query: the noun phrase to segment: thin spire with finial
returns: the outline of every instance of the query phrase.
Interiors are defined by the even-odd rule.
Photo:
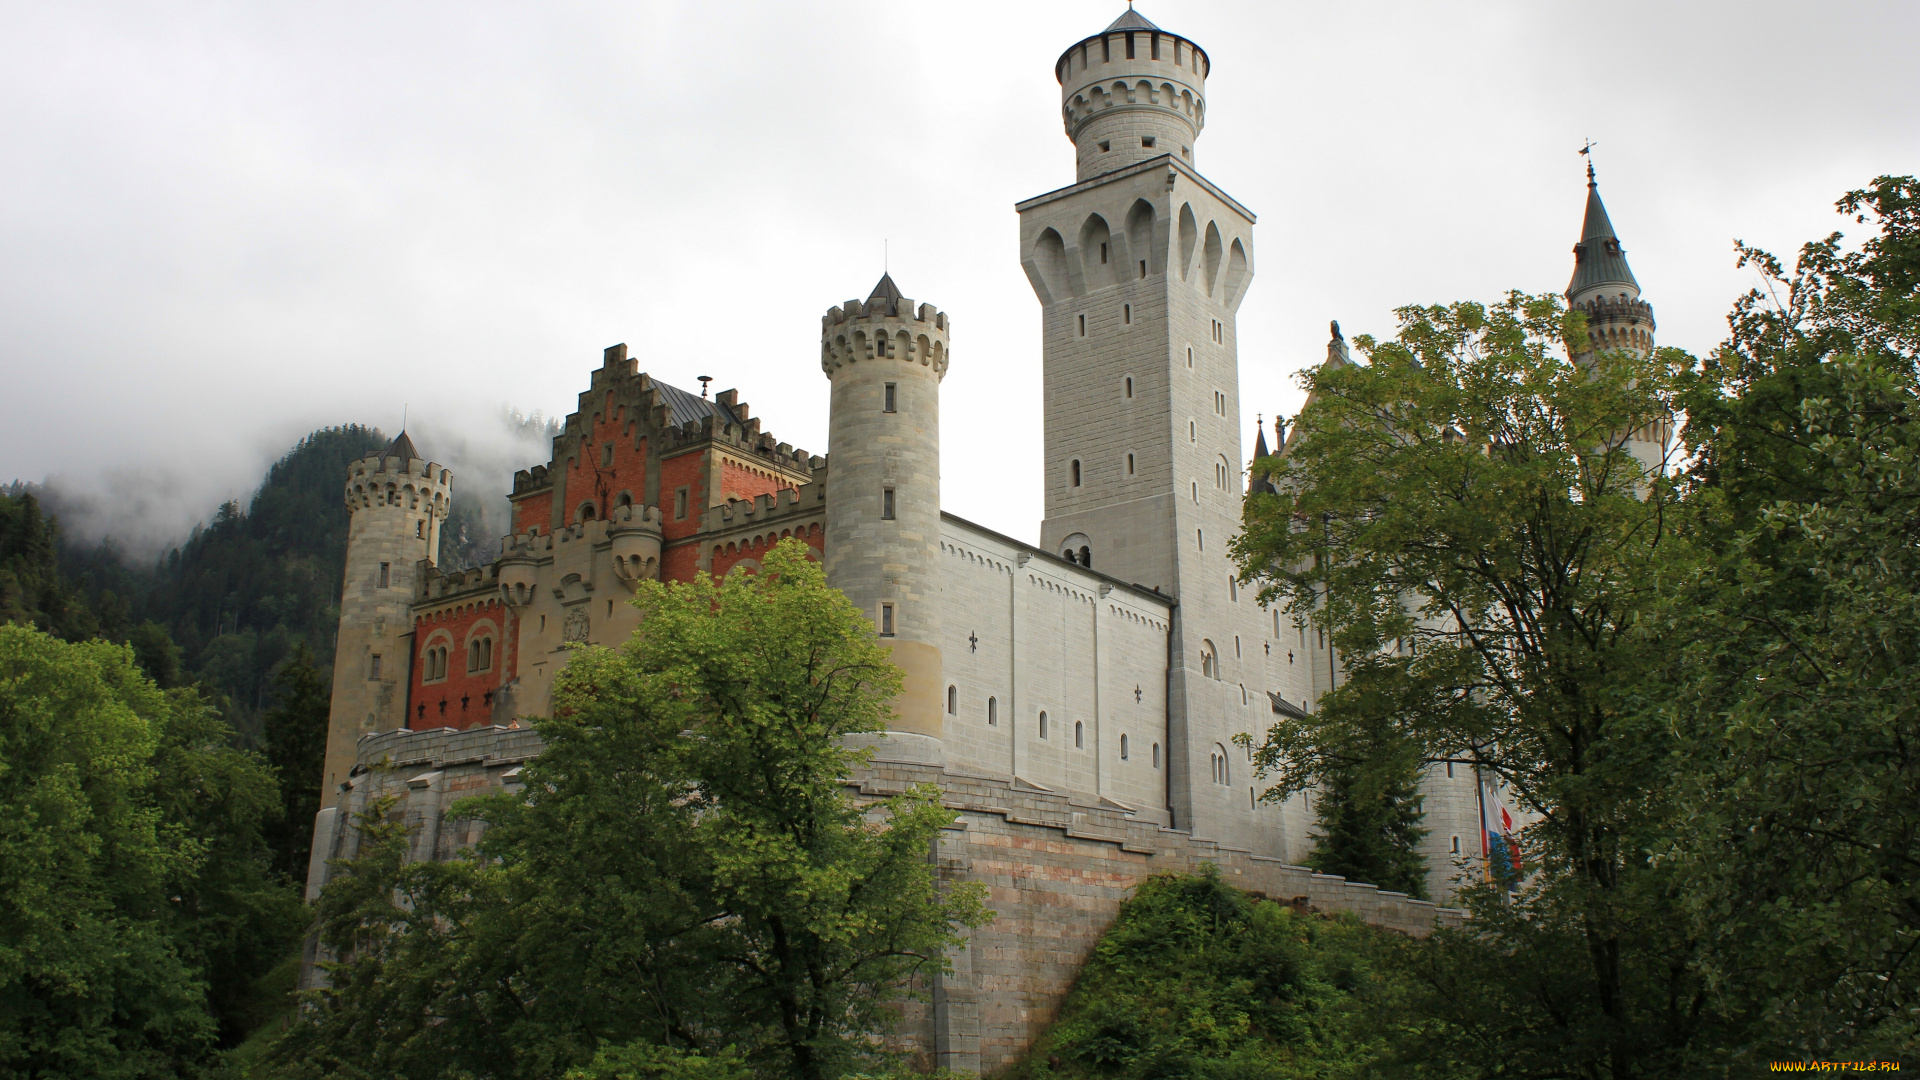
[[[1586,169],[1590,187],[1597,187],[1597,183],[1592,152],[1595,144],[1590,138],[1585,141],[1583,148],[1577,152],[1587,158]]]

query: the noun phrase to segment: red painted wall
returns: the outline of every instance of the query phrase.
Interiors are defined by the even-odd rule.
[[[513,660],[510,647],[513,637],[510,610],[496,599],[464,604],[453,610],[416,618],[413,681],[410,691],[408,725],[416,730],[444,727],[463,728],[490,722],[493,694],[509,675]],[[476,635],[493,638],[492,663],[486,670],[468,672],[468,645]],[[427,650],[440,647],[447,648],[447,677],[427,681]]]

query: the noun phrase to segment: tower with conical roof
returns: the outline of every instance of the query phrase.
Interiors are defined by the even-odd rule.
[[[949,321],[944,313],[904,298],[890,275],[883,275],[866,300],[850,300],[829,310],[822,320],[822,369],[831,382],[824,566],[828,580],[869,617],[905,678],[888,733],[890,755],[933,763],[944,762],[943,666],[940,648],[941,613],[939,388],[949,360]]]
[[[404,431],[387,448],[351,463],[345,485],[345,503],[350,517],[322,790],[322,809],[333,806],[339,789],[354,764],[358,739],[365,734],[407,727],[406,710],[413,640],[411,611],[421,568],[435,561],[442,526],[450,507],[451,471],[424,458]]]
[[[1596,351],[1625,350],[1646,354],[1654,350],[1655,321],[1652,306],[1642,299],[1640,288],[1628,264],[1623,247],[1600,196],[1592,162],[1587,165],[1588,192],[1580,240],[1574,247],[1575,267],[1565,294],[1569,307],[1587,315],[1587,341],[1570,345],[1576,360],[1592,356]],[[1671,423],[1662,421],[1632,433],[1629,447],[1648,469],[1660,468],[1670,441]]]
[[[1065,132],[1077,151],[1073,184],[1019,203],[1022,263],[1043,309],[1045,508],[1041,546],[1090,558],[1091,568],[1176,597],[1168,680],[1166,811],[1176,827],[1269,854],[1285,854],[1276,809],[1256,801],[1254,780],[1233,736],[1267,728],[1265,659],[1273,654],[1273,621],[1237,583],[1227,544],[1239,527],[1245,467],[1238,398],[1236,313],[1254,274],[1253,213],[1196,170],[1195,143],[1204,126],[1210,58],[1202,47],[1130,10],[1107,28],[1072,45],[1055,61]]]

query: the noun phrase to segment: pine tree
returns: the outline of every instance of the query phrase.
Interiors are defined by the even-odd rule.
[[[330,704],[328,677],[316,667],[312,653],[304,641],[295,644],[292,654],[273,679],[277,704],[264,716],[267,760],[279,771],[283,816],[268,830],[275,868],[297,881],[305,880],[310,855],[312,828],[320,804],[322,772]]]

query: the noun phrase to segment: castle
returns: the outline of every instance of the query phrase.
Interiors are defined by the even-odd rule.
[[[943,876],[988,882],[995,914],[907,1016],[901,1037],[931,1064],[988,1072],[1011,1061],[1049,1019],[1084,956],[1131,886],[1149,873],[1213,862],[1241,885],[1419,933],[1456,912],[1299,867],[1311,844],[1308,800],[1269,804],[1235,735],[1263,733],[1277,713],[1300,713],[1340,679],[1340,658],[1319,638],[1239,586],[1226,544],[1238,529],[1243,495],[1236,315],[1254,276],[1254,214],[1196,170],[1210,54],[1131,11],[1061,54],[1054,69],[1077,165],[1074,183],[1018,203],[1021,259],[1043,314],[1045,514],[1037,547],[941,511],[939,387],[952,361],[950,316],[882,279],[868,296],[832,306],[822,320],[821,369],[832,385],[828,457],[777,441],[735,391],[698,395],[651,379],[622,344],[607,348],[546,463],[515,475],[511,532],[493,564],[449,572],[433,565],[453,477],[401,437],[351,467],[345,491],[352,522],[310,896],[358,842],[351,815],[381,793],[397,795],[414,829],[414,858],[449,858],[473,838],[443,812],[457,796],[514,783],[539,740],[514,718],[542,715],[572,643],[621,643],[640,617],[625,601],[637,581],[752,571],[766,548],[790,536],[808,544],[907,674],[891,730],[872,738],[873,765],[847,782],[869,796],[934,781],[961,816],[937,854]],[[1654,324],[1592,184],[1568,302],[1586,311],[1597,344],[1650,347]],[[1479,849],[1477,779],[1450,764],[1433,768],[1425,783],[1432,895],[1450,896],[1458,854]]]

